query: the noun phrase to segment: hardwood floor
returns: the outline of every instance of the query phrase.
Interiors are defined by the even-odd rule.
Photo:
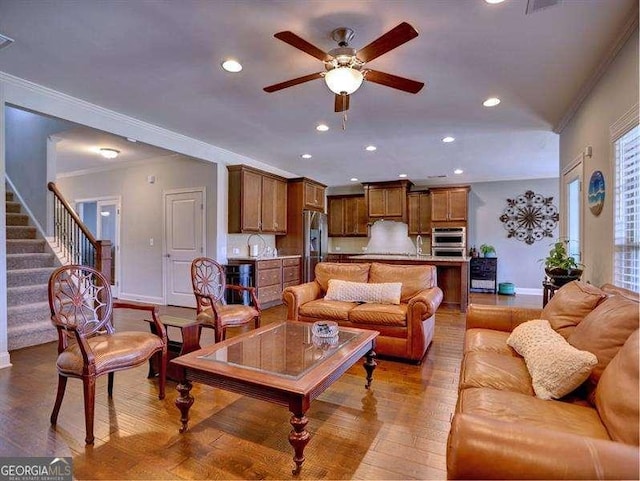
[[[75,479],[291,479],[292,451],[287,438],[290,430],[289,413],[286,408],[195,383],[192,393],[196,400],[190,412],[190,431],[179,435],[179,412],[173,404],[177,396],[174,382],[168,381],[166,400],[158,401],[156,380],[147,379],[147,366],[116,373],[113,399],[106,397],[106,375],[98,379],[96,393],[95,446],[84,446],[84,420],[81,381],[70,379],[56,427],[50,426],[49,418],[54,401],[57,384],[55,343],[11,352],[12,367],[0,371],[0,456],[72,456]],[[416,365],[381,359],[375,372],[371,391],[364,390],[364,370],[359,362],[312,403],[307,415],[312,438],[305,451],[306,460],[298,479],[446,479],[445,453],[447,436],[455,404],[464,332],[464,314],[442,307],[437,314],[434,340],[422,364]],[[488,294],[471,294],[471,302],[540,307],[541,296],[496,296]],[[134,323],[128,316],[118,316],[115,322],[119,329],[147,329],[147,323]],[[283,319],[285,309],[280,306],[263,311],[263,324]],[[160,312],[173,315],[192,316],[193,310],[164,306]],[[202,345],[214,342],[212,330],[203,330]],[[176,338],[176,332],[170,330],[170,338]]]

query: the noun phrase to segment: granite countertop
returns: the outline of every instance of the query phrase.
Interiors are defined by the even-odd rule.
[[[261,257],[241,256],[227,257],[227,261],[250,261],[271,260],[283,259],[298,258],[302,257],[299,255],[279,255],[277,256]]]
[[[418,256],[414,254],[410,255],[379,254],[363,254],[361,255],[355,255],[350,257],[350,259],[367,261],[368,260],[397,260],[411,262],[423,262],[427,261],[431,262],[435,261],[444,262],[468,262],[470,258],[468,257],[446,257],[426,255],[420,255]]]

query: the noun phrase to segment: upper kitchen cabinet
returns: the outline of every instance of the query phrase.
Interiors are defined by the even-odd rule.
[[[408,235],[431,235],[431,194],[427,191],[416,191],[408,194]]]
[[[304,209],[312,210],[316,210],[321,212],[325,212],[325,192],[326,186],[323,185],[309,179],[299,179],[302,183],[304,196],[303,194]]]
[[[242,165],[227,166],[229,174],[228,209],[228,233],[252,233],[256,232],[274,234],[286,234],[287,228],[287,180],[281,177]]]
[[[407,180],[369,183],[363,183],[367,208],[367,213],[370,221],[380,220],[381,219],[407,222],[407,194],[412,183]]]
[[[431,222],[440,226],[453,226],[466,225],[468,217],[468,200],[469,186],[458,186],[460,187],[430,188],[431,198]]]
[[[336,237],[366,237],[368,234],[368,218],[365,200],[365,196],[358,194],[354,195],[327,196],[328,210],[328,216],[329,236]]]

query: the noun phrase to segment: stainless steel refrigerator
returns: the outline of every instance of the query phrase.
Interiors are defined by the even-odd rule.
[[[303,233],[304,239],[302,259],[303,271],[303,282],[310,282],[314,280],[315,276],[314,271],[317,263],[325,260],[328,252],[328,230],[327,215],[323,213],[315,211],[305,210],[303,213]]]

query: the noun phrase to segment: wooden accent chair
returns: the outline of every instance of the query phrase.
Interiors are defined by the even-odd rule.
[[[212,328],[215,332],[215,342],[219,342],[225,339],[227,327],[245,325],[253,320],[256,329],[260,326],[260,317],[261,309],[253,287],[249,287],[227,284],[224,267],[211,258],[200,257],[193,260],[191,266],[191,276],[193,289],[197,305],[197,318],[202,327]],[[227,305],[224,295],[227,289],[241,292],[246,290],[250,293],[252,305]]]
[[[57,395],[50,421],[55,426],[64,395],[68,377],[83,379],[86,434],[85,443],[94,444],[93,426],[95,401],[95,383],[98,376],[108,373],[108,396],[112,397],[113,390],[114,372],[138,366],[144,363],[157,352],[161,357],[159,379],[159,398],[164,399],[167,361],[167,337],[165,328],[158,318],[157,307],[124,303],[113,301],[108,281],[98,270],[87,266],[67,265],[56,269],[49,279],[48,290],[51,319],[58,332],[58,355],[57,359],[58,381]],[[136,331],[115,332],[112,316],[114,308],[138,309],[150,313],[157,334]]]

